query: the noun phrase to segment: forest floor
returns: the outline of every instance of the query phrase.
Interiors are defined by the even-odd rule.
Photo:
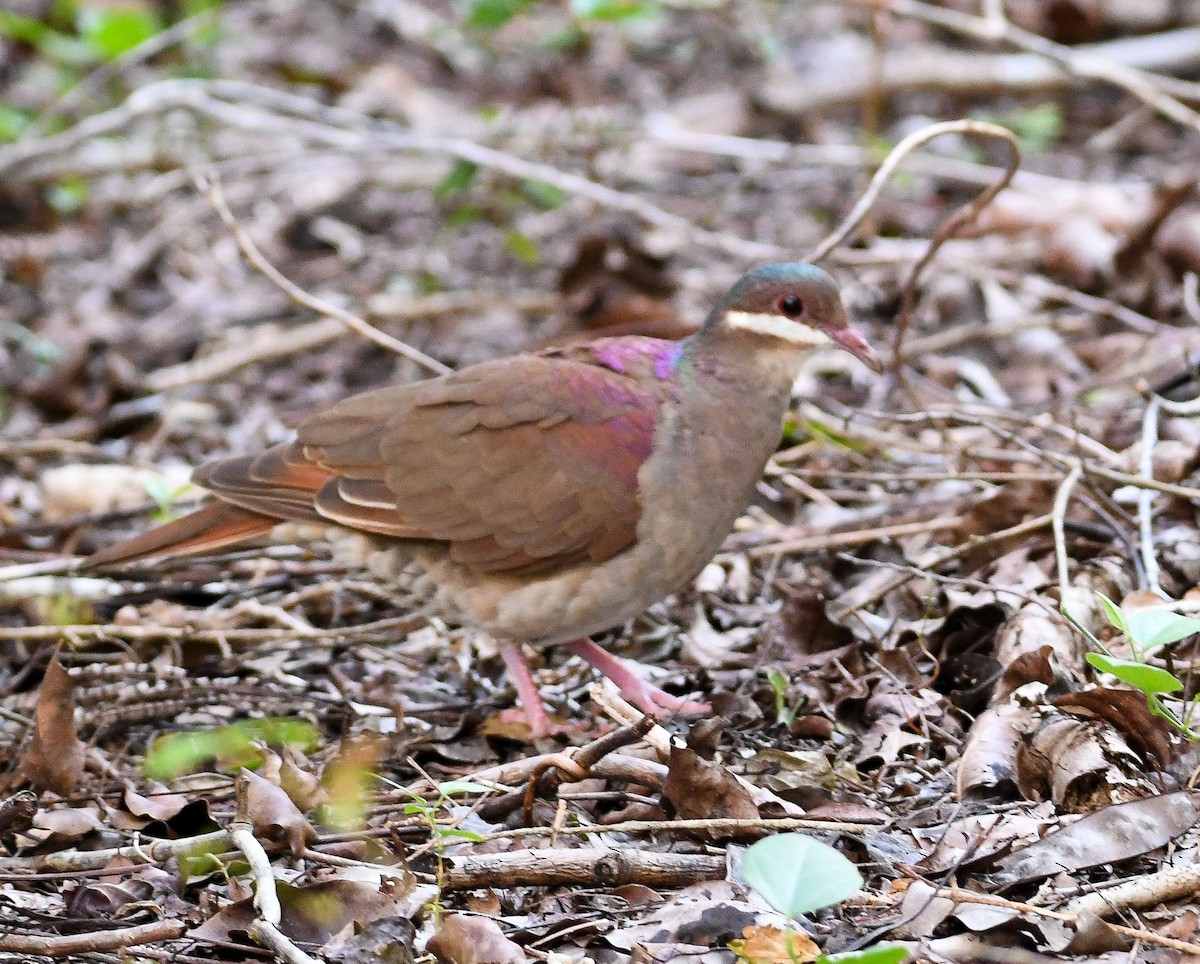
[[[891,943],[926,961],[1200,961],[1196,748],[1187,725],[1196,625],[1169,614],[1200,611],[1200,420],[1200,293],[1200,3],[975,3],[574,0],[568,3],[257,0],[216,5],[8,2],[0,16],[0,890],[0,959],[439,961],[795,961]],[[206,459],[280,442],[305,413],[366,388],[426,376],[419,363],[346,327],[338,309],[452,367],[605,332],[683,336],[742,272],[761,261],[806,259],[856,205],[888,152],[929,124],[970,119],[905,155],[847,239],[822,258],[887,366],[878,377],[847,356],[819,356],[798,373],[793,413],[753,503],[700,578],[601,641],[673,692],[705,694],[715,712],[701,721],[643,721],[580,661],[550,650],[534,667],[547,704],[570,728],[539,742],[508,712],[516,698],[493,642],[422,615],[316,543],[265,547],[83,576],[60,565],[196,505],[188,471]],[[812,941],[788,949],[788,919],[739,870],[747,846],[780,831],[800,831],[843,852],[865,878],[861,889],[794,922]],[[246,256],[249,250],[321,304],[304,304]]]

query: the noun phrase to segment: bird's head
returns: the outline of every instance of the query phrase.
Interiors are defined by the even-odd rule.
[[[836,283],[825,271],[806,263],[780,263],[761,266],[748,272],[731,288],[710,317],[709,325],[720,325],[732,331],[743,331],[802,347],[816,348],[835,345],[853,354],[876,373],[882,370],[882,362],[862,334],[851,326]]]

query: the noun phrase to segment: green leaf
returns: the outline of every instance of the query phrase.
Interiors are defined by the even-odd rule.
[[[648,0],[571,0],[570,5],[571,11],[579,20],[616,22],[648,17],[657,13],[657,4]]]
[[[487,214],[486,210],[482,205],[472,204],[465,204],[457,207],[446,216],[446,224],[451,227],[458,227],[481,219]]]
[[[223,4],[223,0],[184,0],[184,15],[187,17],[192,17],[205,12],[219,10]]]
[[[531,4],[532,0],[471,0],[466,19],[467,25],[480,29],[493,30],[502,26]]]
[[[443,201],[467,188],[473,182],[479,167],[474,163],[462,160],[456,160],[447,174],[434,189],[434,196],[439,201]]]
[[[444,838],[459,838],[477,843],[482,842],[487,838],[478,833],[460,828],[455,827],[439,828],[437,832],[439,837]]]
[[[1118,605],[1108,597],[1102,593],[1096,592],[1105,614],[1111,625],[1127,635],[1127,628],[1123,612]]]
[[[1149,607],[1125,613],[1126,632],[1130,639],[1142,650],[1152,649],[1166,645],[1200,632],[1200,619],[1179,614],[1168,609],[1157,607]]]
[[[12,107],[6,104],[0,103],[0,143],[15,141],[32,120],[29,113]]]
[[[162,26],[157,16],[148,10],[133,8],[116,8],[112,9],[84,9],[77,18],[77,25],[80,35],[84,37],[99,56],[106,60],[113,60],[151,38],[161,31]]]
[[[305,721],[293,719],[242,720],[232,725],[205,730],[167,734],[157,739],[147,754],[143,766],[144,774],[153,779],[169,780],[184,774],[198,771],[213,762],[224,772],[235,772],[243,766],[254,768],[261,764],[261,752],[255,744],[278,746],[292,745],[308,753],[318,745],[317,729]]]
[[[530,201],[539,207],[548,210],[556,209],[564,203],[567,195],[561,189],[542,181],[531,179],[522,180],[520,187],[522,194]]]
[[[55,211],[65,216],[76,214],[82,209],[87,200],[89,192],[89,185],[85,179],[74,177],[67,177],[46,189],[46,200]]]
[[[1016,133],[1021,144],[1022,151],[1028,155],[1042,152],[1049,148],[1060,135],[1063,125],[1063,118],[1061,108],[1053,102],[1047,102],[1036,107],[1012,113],[1004,123]]]
[[[805,421],[805,428],[811,436],[824,439],[858,454],[867,454],[870,449],[868,443],[844,435],[825,425],[810,419]]]
[[[19,42],[24,43],[39,49],[46,36],[53,31],[38,20],[6,11],[0,11],[0,35]]]
[[[1175,692],[1183,688],[1183,684],[1175,675],[1164,669],[1136,661],[1119,659],[1096,653],[1088,653],[1085,658],[1093,667],[1114,676],[1146,694],[1154,694]]]
[[[440,794],[450,796],[457,794],[480,793],[491,793],[493,788],[477,783],[466,780],[453,780],[438,784],[437,789]]]
[[[759,841],[747,849],[742,864],[742,873],[747,883],[778,911],[791,918],[844,900],[863,887],[863,879],[853,863],[833,848],[803,834],[790,833],[775,835]]]
[[[505,247],[524,264],[530,267],[536,266],[540,260],[540,251],[537,244],[533,239],[521,232],[514,229],[505,232]]]
[[[48,59],[60,65],[80,66],[94,62],[94,54],[89,44],[52,28],[35,19],[0,10],[0,35],[31,46]]]
[[[903,947],[895,945],[883,945],[860,951],[831,955],[821,955],[814,964],[900,964],[911,956],[909,951]]]

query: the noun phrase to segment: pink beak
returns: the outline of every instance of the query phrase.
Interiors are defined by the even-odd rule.
[[[861,333],[853,328],[848,327],[827,332],[831,339],[838,345],[858,358],[874,372],[879,374],[883,369],[882,361]]]

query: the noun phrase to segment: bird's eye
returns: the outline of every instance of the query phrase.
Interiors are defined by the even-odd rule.
[[[780,313],[790,318],[795,318],[801,315],[804,310],[804,303],[800,298],[794,295],[787,295],[780,299],[777,306]]]

